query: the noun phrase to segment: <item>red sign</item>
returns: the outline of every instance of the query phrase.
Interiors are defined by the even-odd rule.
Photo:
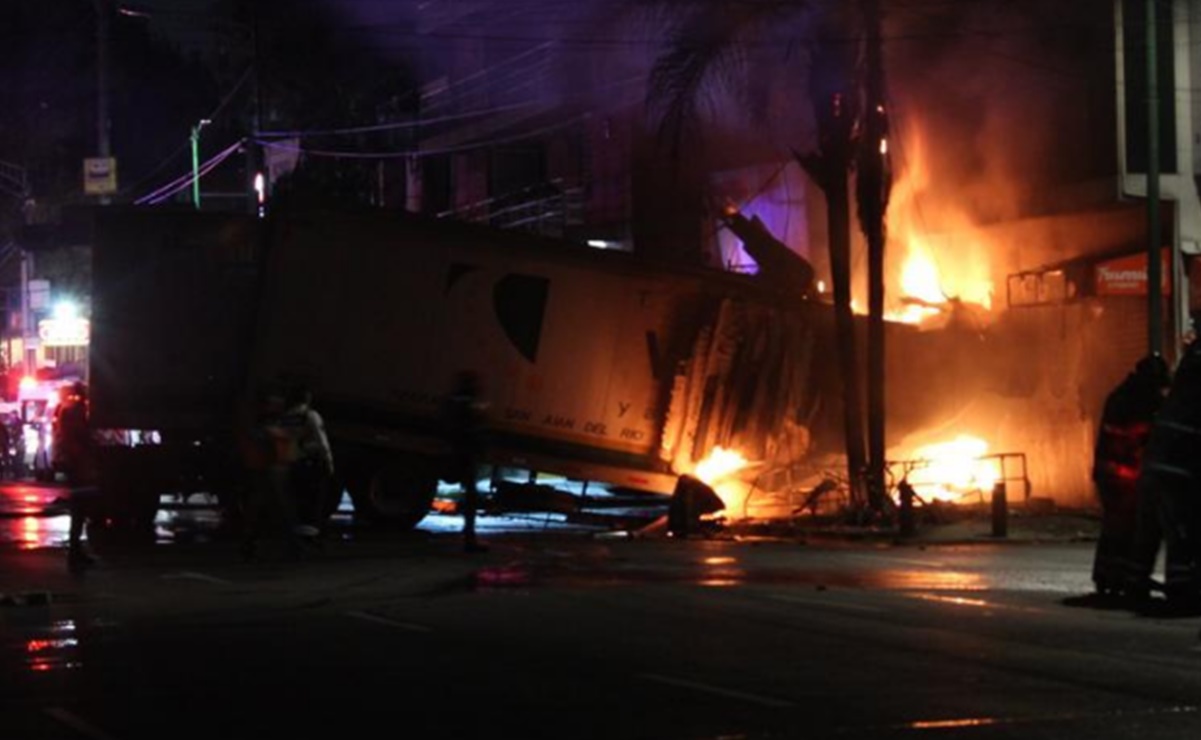
[[[1147,294],[1147,257],[1144,252],[1100,263],[1095,267],[1096,295],[1114,295],[1139,296]],[[1161,251],[1161,283],[1164,296],[1171,294],[1171,268],[1169,251],[1165,249]]]

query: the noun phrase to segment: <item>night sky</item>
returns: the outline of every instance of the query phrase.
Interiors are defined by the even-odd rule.
[[[1092,1],[1070,0],[1046,8],[1030,1],[949,3],[907,0],[885,3],[885,53],[894,129],[901,136],[921,125],[940,144],[929,152],[937,181],[1002,216],[1013,215],[1013,198],[997,199],[994,185],[999,182],[1041,185],[1068,177],[1082,180],[1104,174],[1112,158],[1112,15]],[[454,86],[468,76],[485,77],[492,100],[524,96],[550,108],[563,101],[609,111],[617,99],[635,103],[646,95],[645,79],[637,78],[664,47],[666,36],[650,37],[646,25],[609,23],[620,0],[568,3],[551,0],[518,0],[508,3],[456,0],[295,0],[284,6],[294,13],[283,22],[293,25],[320,8],[342,18],[335,33],[351,48],[371,50],[383,63],[413,70],[422,83],[446,75]],[[792,26],[776,29],[774,45],[761,47],[753,62],[774,55],[777,70],[749,75],[774,96],[775,116],[741,123],[721,143],[737,155],[750,146],[767,144],[778,156],[813,145],[812,127],[799,112],[808,105],[801,54],[780,41],[794,34]],[[229,12],[227,0],[129,0],[128,7],[147,10],[151,27],[190,52],[211,52],[218,35],[211,30],[214,17]],[[131,121],[128,115],[113,124],[119,134],[154,140],[147,159],[164,158],[186,138],[186,125],[154,136],[147,114]],[[188,119],[204,115],[231,89],[245,66],[244,58],[216,79],[204,105],[187,106]],[[554,60],[520,67],[507,77],[497,74],[504,63],[541,44],[553,45]],[[460,59],[457,68],[448,64],[446,51],[462,41],[480,41],[477,59]],[[287,129],[355,124],[359,121],[301,120],[292,115],[275,123]],[[731,98],[716,95],[709,124],[728,125]],[[151,167],[130,163],[124,174],[141,178]],[[971,182],[983,176],[990,187],[976,189]],[[519,86],[537,76],[544,84]],[[205,144],[219,144],[213,130]],[[90,102],[85,90],[81,92],[82,107]],[[779,115],[782,104],[789,104],[788,115]],[[581,68],[587,77],[572,76]],[[420,24],[412,20],[420,8]]]

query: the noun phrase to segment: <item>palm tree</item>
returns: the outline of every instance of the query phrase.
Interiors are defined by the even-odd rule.
[[[796,159],[826,195],[831,270],[839,367],[844,381],[844,424],[848,470],[853,501],[867,501],[878,511],[884,503],[883,346],[883,219],[888,189],[883,77],[880,55],[879,0],[861,0],[860,12],[865,19],[867,72],[858,86],[853,83],[855,45],[847,42],[854,15],[836,2],[793,0],[744,0],[739,2],[694,0],[643,0],[636,4],[652,9],[656,18],[667,25],[667,43],[652,67],[648,100],[659,121],[659,133],[676,153],[701,129],[702,107],[719,89],[735,96],[748,116],[763,116],[766,112],[765,84],[775,77],[763,72],[796,62],[810,73],[806,86],[817,121],[817,139],[791,148]],[[869,244],[870,317],[869,326],[870,472],[864,444],[862,397],[851,298],[848,172],[857,160],[859,217]],[[808,138],[798,125],[801,142]]]

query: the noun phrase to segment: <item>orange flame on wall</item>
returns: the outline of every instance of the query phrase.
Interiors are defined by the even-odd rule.
[[[937,203],[930,196],[930,175],[926,161],[924,141],[919,129],[915,126],[904,153],[903,165],[892,189],[886,217],[888,240],[886,256],[887,295],[886,320],[914,324],[942,313],[953,299],[990,308],[993,288],[987,246],[972,234],[977,231],[964,210],[953,203]]]

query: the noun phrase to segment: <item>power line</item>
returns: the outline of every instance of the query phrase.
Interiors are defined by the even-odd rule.
[[[286,138],[309,136],[331,136],[360,134],[411,128],[465,120],[500,113],[529,108],[537,104],[530,102],[523,102],[508,105],[431,118],[422,118],[415,120],[365,126],[318,130],[268,131],[260,132],[259,136]]]
[[[132,185],[122,189],[121,194],[125,195],[140,188],[144,184],[155,176],[190,148],[190,142],[186,140],[183,142],[147,174],[142,177]],[[205,118],[216,121],[226,107],[249,78],[252,70],[248,68],[219,103],[215,109]]]
[[[388,35],[412,39],[489,41],[532,44],[553,43],[583,47],[611,46],[616,47],[641,46],[657,47],[662,45],[662,38],[656,35],[644,38],[611,36],[557,36],[526,34],[507,34],[491,32],[416,31],[405,27],[388,29],[389,24],[349,25],[330,29],[333,33],[350,34],[367,32],[378,35]],[[1110,26],[1097,23],[1081,22],[1066,22],[1052,26],[1040,24],[1004,29],[960,29],[952,31],[928,31],[885,34],[881,40],[886,42],[925,41],[936,39],[971,38],[1003,38],[1029,35],[1036,31],[1042,33],[1056,29],[1067,32],[1083,29],[1107,30]],[[862,39],[852,34],[823,37],[822,41],[831,44],[858,44]],[[769,48],[790,46],[794,40],[744,42],[748,48]]]
[[[431,149],[409,149],[389,151],[365,152],[360,151],[316,149],[281,143],[277,141],[257,140],[260,145],[270,148],[313,156],[338,159],[364,159],[381,160],[431,156],[468,151],[535,138],[551,132],[567,128],[590,118],[591,114],[584,114],[564,121],[519,134],[462,144]]]
[[[239,150],[243,144],[243,140],[239,140],[205,162],[198,170],[196,174],[190,172],[134,201],[134,205],[155,205],[188,188],[196,177],[206,175]]]
[[[456,90],[461,94],[468,89],[482,82],[495,84],[499,80],[495,79],[494,72],[499,69],[521,62],[524,66],[502,73],[507,76],[518,75],[530,75],[536,70],[540,71],[550,61],[544,54],[554,46],[550,41],[516,54],[497,64],[486,67],[474,73],[456,80],[445,90],[439,92],[439,94]],[[450,101],[449,95],[445,98],[435,100],[432,107],[435,111],[442,104],[442,100]],[[544,55],[539,58],[534,59],[532,65],[524,65],[524,60],[535,55]]]
[[[435,118],[424,118],[414,121],[407,121],[363,127],[354,127],[341,129],[278,131],[260,133],[260,137],[299,138],[318,136],[333,136],[337,135],[410,128],[481,117],[498,113],[521,110],[531,110],[548,111],[548,106],[532,100],[506,105]],[[612,91],[619,96],[622,89],[631,87],[642,80],[643,76],[639,74],[604,84],[588,93],[566,96],[556,101],[557,104],[567,104],[580,99],[588,99]],[[361,154],[363,158],[370,158],[376,155],[366,152],[347,152],[347,154]],[[385,152],[390,156],[403,156],[392,152]]]

